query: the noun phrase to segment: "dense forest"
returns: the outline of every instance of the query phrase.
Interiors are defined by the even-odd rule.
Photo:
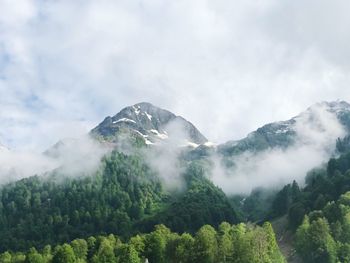
[[[321,210],[327,203],[338,200],[340,196],[350,190],[350,153],[341,155],[338,159],[332,158],[325,167],[315,168],[308,173],[305,179],[306,185],[301,190],[296,182],[285,186],[281,191],[277,193],[276,197],[273,202],[271,215],[277,216],[288,212],[289,224],[294,229],[302,223],[305,215],[315,210]]]
[[[301,189],[295,181],[291,184],[286,185],[274,197],[268,217],[271,219],[277,218],[287,213],[289,229],[294,233],[294,247],[304,262],[311,263],[317,263],[350,262],[350,197],[350,164],[349,141],[348,137],[343,140],[338,140],[337,147],[341,149],[340,153],[343,153],[337,158],[331,158],[326,165],[311,170],[305,177],[305,186]]]
[[[305,262],[350,262],[350,241],[348,237],[350,212],[350,154],[345,151],[340,157],[330,159],[327,165],[311,170],[305,178],[306,184],[302,189],[295,181],[277,192],[264,189],[256,189],[240,204],[241,196],[228,197],[208,179],[208,163],[199,160],[186,163],[182,176],[186,188],[180,191],[165,189],[159,176],[145,163],[140,155],[127,155],[115,151],[104,157],[98,171],[92,175],[73,178],[63,177],[59,170],[41,177],[35,176],[2,186],[0,193],[0,236],[1,262],[143,262],[146,258],[151,262],[284,262],[277,245],[273,231],[267,220],[273,220],[287,214],[290,230],[295,233],[294,246]],[[261,227],[249,223],[233,225],[243,221],[261,223]],[[203,244],[199,242],[200,236],[207,242]]]
[[[128,155],[115,151],[103,157],[99,170],[93,174],[66,178],[60,169],[42,176],[34,176],[2,186],[0,193],[0,262],[144,262],[147,258],[148,262],[285,262],[278,248],[273,230],[268,221],[287,215],[288,226],[294,237],[293,245],[304,262],[350,262],[350,220],[350,165],[349,138],[336,141],[340,156],[329,160],[327,164],[312,170],[305,176],[305,184],[302,188],[294,181],[278,191],[260,188],[254,189],[249,196],[227,196],[209,180],[211,165],[206,159],[190,160],[182,160],[182,171],[183,189],[165,189],[161,177],[144,160],[143,156],[136,152]]]
[[[226,222],[222,222],[219,226],[217,230],[209,225],[202,226],[193,236],[187,233],[179,234],[172,232],[168,228],[163,225],[157,225],[152,233],[137,235],[130,238],[127,242],[123,242],[119,237],[114,235],[91,237],[84,239],[76,239],[69,243],[66,243],[53,247],[46,245],[41,251],[31,247],[26,253],[6,251],[0,255],[0,263],[18,263],[22,262],[31,263],[70,263],[77,262],[81,263],[85,262],[98,263],[138,263],[145,262],[156,263],[177,262],[190,263],[194,262],[207,263],[221,262],[248,263],[268,262],[273,263],[281,263],[285,261],[278,248],[273,230],[269,223],[265,223],[262,227],[244,224],[232,225]]]
[[[296,232],[295,245],[298,252],[302,257],[305,262],[315,263],[322,262],[328,263],[343,262],[345,263],[350,262],[350,192],[347,192],[336,201],[328,202],[322,210],[314,210],[304,217],[303,223],[299,227]]]
[[[59,171],[42,177],[34,176],[3,186],[0,192],[0,250],[23,250],[34,246],[40,249],[47,244],[54,244],[71,241],[76,238],[83,238],[94,235],[116,234],[122,237],[129,237],[134,233],[153,231],[154,225],[163,223],[175,231],[193,233],[205,224],[210,224],[216,227],[222,222],[237,223],[239,219],[225,194],[205,177],[205,170],[200,164],[191,163],[184,172],[183,176],[186,189],[182,191],[168,191],[162,188],[162,183],[156,173],[147,166],[140,156],[132,156],[114,152],[103,159],[101,167],[94,175],[75,178],[63,178]]]

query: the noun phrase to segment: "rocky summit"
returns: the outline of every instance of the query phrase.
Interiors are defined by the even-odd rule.
[[[92,136],[108,142],[116,142],[122,138],[125,134],[140,138],[147,144],[157,144],[163,142],[173,142],[185,146],[191,146],[195,147],[208,141],[192,123],[183,118],[184,117],[177,116],[169,111],[159,108],[149,103],[143,102],[125,108],[112,117],[108,116],[96,127],[91,132]]]

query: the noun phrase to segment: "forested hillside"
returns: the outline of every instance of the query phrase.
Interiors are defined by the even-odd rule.
[[[298,253],[301,255],[305,262],[315,263],[322,262],[328,263],[337,262],[350,262],[350,192],[348,192],[335,201],[329,202],[324,206],[322,210],[314,210],[304,217],[303,222],[298,228],[296,232],[295,245]]]
[[[14,249],[16,250],[27,249],[33,246],[40,248],[47,244],[54,244],[71,241],[75,238],[82,238],[94,235],[114,233],[122,237],[130,237],[133,233],[151,231],[156,224],[163,223],[175,230],[180,232],[187,231],[193,233],[206,223],[216,226],[223,221],[234,223],[239,222],[237,216],[224,193],[205,178],[204,169],[199,165],[191,164],[184,173],[185,190],[172,192],[164,190],[157,174],[149,168],[139,155],[129,156],[116,152],[104,158],[100,168],[93,176],[83,176],[79,178],[65,178],[58,172],[41,177],[36,176],[28,178],[3,186],[0,191],[0,250]]]
[[[350,224],[349,220],[350,216],[350,176],[350,153],[346,153],[348,148],[347,146],[348,138],[344,140],[338,140],[338,148],[340,145],[343,153],[340,157],[330,159],[327,165],[314,169],[307,174],[305,178],[306,185],[301,189],[296,182],[285,186],[276,196],[272,203],[272,208],[270,214],[270,218],[275,218],[287,213],[288,217],[289,228],[295,235],[293,244],[297,252],[302,258],[304,262],[316,263],[321,262],[329,263],[338,262],[350,262],[350,240],[348,237],[350,233]]]
[[[306,185],[303,189],[299,189],[299,187],[295,182],[291,185],[287,185],[277,194],[273,204],[272,215],[281,215],[287,211],[291,228],[295,228],[300,225],[305,215],[314,210],[320,210],[329,202],[338,200],[340,196],[350,190],[350,172],[348,171],[350,167],[350,153],[341,155],[338,159],[331,158],[326,167],[316,168],[308,173],[305,179]]]

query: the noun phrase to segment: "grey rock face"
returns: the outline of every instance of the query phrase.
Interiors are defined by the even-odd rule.
[[[153,144],[162,141],[177,141],[190,144],[201,144],[206,142],[207,140],[198,130],[194,125],[183,118],[163,109],[157,107],[149,103],[143,102],[122,109],[119,113],[112,117],[108,117],[101,123],[91,131],[92,135],[112,142],[117,141],[119,136],[124,133],[131,134],[137,137],[143,138],[147,144]]]

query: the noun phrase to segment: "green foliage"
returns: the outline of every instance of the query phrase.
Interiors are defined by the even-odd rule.
[[[148,259],[152,262],[157,262],[161,263],[165,262],[166,247],[170,234],[171,236],[171,231],[163,225],[158,225],[157,227],[156,225],[156,230],[148,235],[147,234],[146,245],[146,255]]]
[[[85,237],[102,233],[114,233],[124,236],[131,236],[133,224],[145,216],[149,216],[159,209],[160,204],[166,202],[165,196],[158,178],[155,173],[136,156],[128,156],[116,152],[104,158],[100,169],[95,175],[78,178],[62,178],[62,174],[52,174],[46,178],[32,177],[4,186],[0,191],[0,251],[7,249],[28,249],[33,246],[42,247],[47,243],[52,244],[69,241],[79,237]]]
[[[267,222],[265,222],[263,226],[263,228],[265,231],[266,236],[267,240],[268,248],[267,246],[268,253],[267,251],[268,257],[266,258],[272,262],[284,262],[284,259],[280,251],[279,250],[278,246],[273,229],[271,223]]]
[[[123,245],[119,251],[119,258],[118,262],[123,263],[140,263],[142,262],[137,251],[134,247],[133,245]]]
[[[83,239],[76,239],[71,242],[71,245],[73,249],[74,253],[76,256],[76,258],[82,262],[83,262],[86,260],[88,251],[88,243]]]
[[[214,228],[208,225],[205,225],[198,231],[195,238],[194,247],[194,251],[196,251],[193,258],[195,262],[212,263],[216,261],[216,258],[218,254],[218,245],[216,237],[217,236],[216,232]]]
[[[12,255],[7,251],[5,252],[0,255],[0,262],[3,263],[11,263],[12,257]]]
[[[236,202],[235,206],[240,208],[245,219],[245,220],[254,222],[266,220],[269,216],[271,210],[272,204],[276,194],[276,191],[269,189],[261,188],[257,188],[252,190],[251,194],[243,199],[241,196],[239,203]],[[231,200],[235,198],[233,197]]]
[[[39,254],[35,248],[31,248],[26,256],[26,258],[25,262],[28,263],[44,263],[45,261],[43,255]]]
[[[95,255],[92,258],[91,262],[94,263],[112,263],[116,262],[116,257],[114,251],[114,246],[115,244],[108,239],[104,239],[100,244],[98,250],[97,250]]]
[[[131,238],[126,243],[122,243],[116,235],[91,237],[86,240],[82,239],[73,240],[70,244],[65,243],[56,247],[52,253],[50,246],[46,246],[40,253],[32,247],[27,254],[5,252],[0,255],[0,263],[24,262],[67,263],[139,263],[143,262],[158,263],[164,262],[175,263],[212,263],[216,262],[225,263],[252,263],[263,262],[280,263],[285,262],[279,251],[271,225],[267,223],[262,227],[242,224],[238,225],[234,225],[224,222],[219,227],[217,232],[212,226],[206,225],[200,228],[197,232],[194,237],[187,233],[181,235],[171,232],[168,228],[163,225],[156,226],[155,230],[149,234],[137,235]],[[19,255],[23,255],[21,259],[17,261],[12,260]],[[343,256],[346,257],[345,252]]]
[[[222,190],[214,185],[207,177],[207,172],[209,168],[205,164],[198,162],[192,162],[184,173],[184,178],[186,187],[186,191],[180,195],[174,196],[174,198],[165,210],[153,217],[141,222],[140,227],[144,232],[150,231],[153,226],[158,223],[162,223],[167,225],[173,230],[179,232],[186,232],[195,233],[203,224],[208,224],[217,227],[221,222],[226,221],[230,223],[236,223],[240,221],[235,209],[231,205],[229,200]]]
[[[76,261],[76,256],[75,256],[73,248],[68,244],[63,244],[65,245],[59,246],[54,250],[56,250],[53,256],[52,263],[75,263]]]
[[[192,255],[193,254],[194,238],[190,235],[191,234],[185,233],[180,236],[176,236],[174,237],[170,240],[169,241],[167,245],[167,257],[169,260],[169,262],[175,263],[179,262],[184,263],[189,263],[193,262]]]
[[[217,227],[223,220],[233,224],[239,222],[239,217],[222,190],[215,186],[206,176],[210,168],[207,162],[192,162],[188,165],[184,163],[185,170],[183,174],[184,190],[177,192],[165,192],[162,187],[161,182],[157,174],[148,167],[138,154],[132,156],[114,152],[102,160],[101,168],[93,175],[71,178],[66,178],[58,172],[48,175],[44,178],[36,176],[3,186],[0,190],[0,243],[0,252],[8,249],[17,250],[24,250],[34,247],[41,248],[46,244],[54,245],[80,238],[109,233],[117,234],[124,238],[128,238],[134,233],[151,231],[155,225],[162,223],[176,231],[194,233],[206,223]],[[91,259],[91,255],[85,255],[86,245],[73,243],[73,247],[76,251],[80,250],[78,259],[83,261],[86,257]]]
[[[350,242],[350,191],[350,153],[346,153],[337,158],[330,159],[326,167],[314,169],[308,173],[305,180],[306,185],[302,190],[298,190],[295,186],[296,191],[292,191],[293,187],[289,185],[283,188],[277,195],[273,203],[273,214],[277,216],[287,212],[288,214],[289,224],[292,229],[297,229],[296,233],[295,244],[298,254],[302,257],[305,262],[349,262],[350,256],[349,246]],[[338,140],[337,143],[339,152],[347,151],[349,137],[344,141]]]
[[[275,217],[283,215],[287,213],[289,208],[293,202],[296,202],[300,196],[300,190],[298,184],[294,180],[291,186],[289,183],[288,185],[284,186],[282,190],[278,192],[272,204],[272,216],[276,216]]]
[[[301,255],[305,262],[313,263],[314,262],[350,262],[350,198],[350,191],[339,197],[337,202],[332,201],[326,204],[322,211],[314,211],[305,216],[304,220],[297,230],[295,241],[295,246],[299,254]]]
[[[309,224],[308,219],[305,219],[303,224],[300,227],[297,232],[296,239],[296,247],[300,255],[301,255],[305,262],[314,262],[327,263],[336,262],[337,253],[336,248],[336,244],[330,233],[328,222],[325,218],[319,218]]]
[[[233,248],[233,242],[232,231],[231,233],[232,228],[230,224],[226,222],[224,222],[219,225],[217,236],[218,236],[218,257],[217,257],[219,262],[226,262],[231,259]]]
[[[285,186],[276,196],[273,202],[271,214],[274,217],[288,213],[289,224],[292,229],[296,229],[302,222],[304,216],[314,210],[320,210],[329,202],[333,200],[337,200],[340,196],[350,190],[350,153],[342,155],[338,159],[331,158],[326,167],[317,168],[310,171],[305,178],[306,185],[301,191],[295,182],[291,185]]]

